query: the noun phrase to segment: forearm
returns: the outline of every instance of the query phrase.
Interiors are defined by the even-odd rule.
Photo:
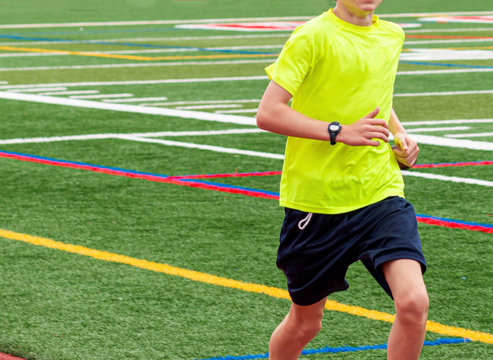
[[[272,132],[283,135],[304,138],[319,140],[329,141],[330,137],[328,131],[328,122],[317,120],[304,115],[293,109],[289,105],[282,103],[269,104],[265,103],[261,103],[257,115],[257,124],[259,128]]]
[[[257,115],[257,124],[259,128],[283,135],[317,140],[330,141],[329,126],[329,122],[311,118],[291,108],[288,104],[291,98],[291,94],[273,81],[271,81],[260,103]],[[388,143],[388,131],[386,122],[382,119],[375,118],[379,111],[379,107],[371,112],[371,113],[352,124],[342,126],[338,135],[336,136],[335,141],[354,146],[377,146],[381,143],[374,139],[380,139]]]

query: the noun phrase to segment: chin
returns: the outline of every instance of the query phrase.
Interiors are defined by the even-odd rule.
[[[376,10],[382,1],[380,0],[360,0],[359,5],[360,9],[364,11],[372,11]]]

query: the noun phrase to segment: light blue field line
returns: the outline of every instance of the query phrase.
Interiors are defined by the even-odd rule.
[[[163,45],[145,44],[133,43],[127,42],[123,43],[103,41],[87,40],[75,40],[59,39],[35,37],[29,37],[14,35],[0,35],[0,38],[30,41],[46,41],[62,43],[86,43],[100,45],[113,45],[111,46],[119,45],[132,47],[155,48],[185,50],[192,50],[208,52],[241,54],[264,55],[277,55],[277,53],[260,52],[240,50],[215,49],[196,47],[172,46]],[[464,64],[437,63],[431,62],[409,61],[401,60],[400,63],[428,66],[460,67],[463,68],[493,68],[493,66],[470,65]]]
[[[262,55],[279,55],[276,53],[240,50],[216,49],[196,47],[174,46],[163,45],[145,44],[134,43],[126,42],[122,43],[116,42],[88,40],[78,40],[56,39],[51,38],[29,37],[14,35],[0,35],[0,38],[12,39],[14,40],[37,41],[46,41],[62,43],[84,43],[100,45],[109,45],[114,46],[116,45],[134,47],[185,50],[192,50],[219,53],[241,54]],[[455,67],[464,68],[491,69],[493,66],[470,65],[464,64],[437,63],[431,62],[425,62],[401,60],[400,63],[427,66],[434,66]]]
[[[373,345],[352,347],[348,346],[336,347],[327,347],[316,349],[308,349],[302,351],[302,355],[309,355],[333,353],[342,353],[357,352],[375,350],[383,350],[387,349],[387,344],[379,344]],[[425,341],[423,346],[434,346],[456,344],[467,343],[471,342],[471,340],[460,338],[441,338],[433,341]],[[201,359],[199,360],[240,360],[263,359],[267,359],[269,355],[267,352],[263,354],[237,356],[223,356]]]
[[[428,66],[438,66],[451,67],[472,68],[483,69],[481,68],[489,69],[493,68],[493,66],[470,65],[464,64],[458,64],[442,63],[428,62],[416,61],[400,60],[400,63],[407,64],[419,65]]]
[[[272,53],[251,51],[239,50],[218,49],[204,48],[198,47],[178,46],[160,45],[148,44],[144,44],[125,42],[115,42],[91,40],[85,40],[81,41],[77,40],[55,39],[51,38],[47,38],[29,37],[13,35],[0,35],[0,38],[11,39],[15,40],[36,41],[48,41],[56,43],[64,43],[68,44],[73,43],[83,43],[100,45],[121,46],[137,47],[150,48],[167,49],[186,50],[192,50],[208,52],[223,53],[245,54],[262,55],[277,55],[277,53]]]

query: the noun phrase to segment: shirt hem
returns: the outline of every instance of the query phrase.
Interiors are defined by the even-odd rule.
[[[390,191],[392,192],[385,192],[376,196],[369,201],[364,203],[348,206],[336,206],[319,207],[302,204],[295,203],[281,198],[279,202],[280,206],[298,210],[300,211],[321,214],[338,214],[345,213],[360,209],[373,204],[380,201],[392,196],[397,196],[405,199],[404,193],[402,192]]]

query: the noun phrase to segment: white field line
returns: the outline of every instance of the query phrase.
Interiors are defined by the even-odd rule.
[[[400,61],[441,61],[464,60],[488,60],[493,59],[493,50],[457,50],[442,48],[430,49],[414,48],[407,52],[403,52],[400,57]]]
[[[196,24],[213,22],[217,22],[264,21],[302,20],[307,20],[312,17],[301,16],[299,17],[266,17],[244,18],[201,19],[177,20],[159,20],[137,21],[123,21],[101,22],[83,22],[61,23],[49,23],[27,24],[10,24],[0,25],[0,29],[27,28],[51,28],[64,27],[105,26],[127,26],[150,25],[177,24],[191,23]],[[493,11],[466,11],[464,12],[438,12],[416,13],[379,14],[380,17],[387,18],[395,18],[408,17],[412,18],[417,17],[435,16],[458,15],[486,15],[493,14]]]
[[[216,111],[216,113],[221,114],[225,114],[250,113],[257,113],[258,109],[256,108],[254,109],[248,109],[230,110],[220,110]]]
[[[143,50],[145,49],[133,50],[94,51],[99,54],[138,54],[161,53],[169,53],[190,52],[194,52],[203,51],[204,48],[195,47],[197,48],[190,47],[192,48],[179,48],[157,49]],[[274,45],[253,45],[247,46],[215,47],[204,47],[210,50],[245,50],[268,49],[278,49],[283,47],[283,45],[276,44]],[[67,56],[72,55],[65,52],[55,53],[45,53],[41,52],[31,53],[23,53],[10,53],[0,54],[0,58],[5,57],[14,57],[37,56]]]
[[[70,98],[79,99],[99,99],[118,98],[129,98],[134,96],[134,94],[126,93],[121,93],[117,94],[108,94],[88,95],[70,96]]]
[[[199,52],[204,49],[199,47],[182,48],[178,48],[156,49],[119,50],[105,51],[94,51],[100,54],[138,54],[161,53]],[[404,45],[435,44],[460,43],[493,42],[493,38],[488,38],[484,39],[457,39],[435,40],[415,40],[405,41]],[[268,49],[280,49],[285,45],[281,44],[274,44],[272,45],[261,45],[218,47],[206,47],[207,49],[214,50],[245,50]],[[4,53],[0,53],[0,58],[19,57],[54,56],[68,56],[72,54],[60,51],[62,52],[55,52],[51,53],[39,52],[28,53],[24,52]],[[16,45],[26,45],[26,43],[24,42]],[[15,45],[11,43],[7,43],[10,45]]]
[[[4,53],[0,54],[0,58],[21,57],[29,57],[50,56],[63,56],[63,55],[67,56],[70,54],[66,53],[48,53],[34,52],[30,53],[20,52],[16,52],[12,53]]]
[[[419,144],[425,144],[457,148],[476,150],[482,150],[493,151],[493,142],[474,141],[468,140],[454,139],[435,136],[416,134],[411,135],[415,141]]]
[[[489,137],[493,136],[493,132],[487,132],[483,133],[479,133],[463,134],[453,134],[445,135],[446,137],[455,138],[464,138],[483,137]]]
[[[136,137],[144,137],[148,138],[157,137],[170,137],[193,136],[204,136],[227,135],[239,134],[260,133],[267,132],[257,128],[248,128],[246,129],[233,129],[204,131],[174,131],[152,132],[141,133],[121,134],[95,134],[79,135],[65,136],[43,137],[28,138],[6,139],[0,140],[1,145],[36,143],[45,143],[65,141],[81,141],[90,140],[113,139],[119,139],[125,136]]]
[[[135,141],[141,142],[162,144],[168,146],[173,146],[196,149],[205,150],[222,153],[234,154],[267,158],[283,160],[285,155],[279,154],[275,154],[271,153],[261,152],[231,148],[191,143],[166,140],[155,139],[151,139],[143,137],[127,136],[120,136],[119,138]]]
[[[68,40],[66,43],[74,44],[79,43],[116,42],[137,42],[160,41],[178,41],[211,40],[241,39],[274,38],[286,38],[290,35],[286,33],[250,34],[226,35],[198,36],[170,37],[150,37],[142,38],[144,37],[121,38],[82,40]],[[493,31],[493,27],[488,28],[484,27],[482,28],[468,28],[460,29],[456,28],[440,29],[414,29],[406,30],[406,33],[437,32],[487,31]],[[42,45],[53,44],[53,41],[42,41],[30,41],[4,42],[11,46],[20,45]]]
[[[244,125],[255,125],[255,119],[250,117],[237,116],[222,114],[216,114],[204,112],[170,109],[166,108],[146,107],[136,105],[120,104],[75,99],[28,94],[8,92],[0,92],[0,98],[11,100],[25,101],[38,103],[60,105],[103,110],[109,110],[133,113],[174,117],[218,122],[239,124]]]
[[[165,62],[153,62],[131,63],[121,64],[117,63],[109,64],[85,65],[50,66],[26,67],[14,67],[0,68],[0,72],[33,71],[69,70],[97,69],[128,68],[153,67],[193,66],[235,65],[248,64],[268,64],[275,61],[275,57],[273,54],[272,58],[241,60],[207,61],[187,61]],[[409,71],[403,71],[397,72],[397,75],[425,75],[442,74],[465,73],[488,72],[492,72],[493,68],[466,68],[462,69],[425,70]]]
[[[161,41],[176,41],[178,42],[200,40],[221,40],[259,38],[278,38],[283,37],[287,39],[289,34],[270,33],[268,34],[250,34],[228,35],[198,36],[168,37],[124,38],[101,39],[85,40],[70,40],[62,42],[65,44],[86,44],[105,42],[138,42]],[[11,46],[16,45],[46,45],[53,44],[53,41],[41,41],[32,41],[2,42]]]
[[[489,187],[493,187],[493,181],[481,180],[477,179],[449,176],[427,173],[406,171],[402,171],[402,175],[407,176],[419,177],[423,178],[430,179],[445,181],[459,183],[463,183],[484,186]]]
[[[199,78],[172,79],[152,80],[115,81],[99,82],[81,82],[63,83],[41,84],[19,85],[6,85],[0,86],[0,90],[7,90],[28,88],[45,87],[64,86],[68,87],[73,86],[107,86],[130,85],[141,85],[164,84],[190,83],[211,82],[245,81],[254,81],[259,80],[263,81],[268,80],[268,76],[263,76],[229,77]]]
[[[407,71],[403,71],[397,72],[397,75],[434,75],[447,74],[466,73],[489,72],[493,72],[493,68],[467,68],[463,69],[458,69],[436,70],[425,70]]]
[[[294,20],[307,20],[311,17],[302,16],[304,17],[268,17],[246,18],[234,18],[212,19],[201,19],[179,20],[160,20],[138,21],[123,21],[101,22],[85,22],[63,23],[26,24],[16,24],[0,25],[0,29],[25,28],[46,28],[69,27],[84,27],[95,26],[99,27],[110,26],[128,26],[151,25],[187,24],[185,23],[197,24],[213,22],[223,22],[258,21],[271,21]],[[427,13],[423,15],[417,14],[414,16],[434,16],[445,15],[448,13]]]
[[[46,92],[38,93],[38,95],[44,95],[48,96],[55,95],[76,95],[93,94],[97,94],[100,92],[97,90],[80,90],[78,91],[64,91]]]
[[[215,146],[184,142],[155,139],[133,136],[120,136],[119,138],[140,142],[153,143],[164,145],[204,150],[222,153],[251,156],[283,160],[285,155],[262,152]],[[409,176],[422,177],[422,178],[461,183],[471,184],[490,187],[493,187],[493,181],[489,181],[467,178],[439,175],[419,172],[402,171],[402,175]]]
[[[470,128],[471,127],[463,126],[460,126],[456,127],[441,127],[421,128],[415,128],[407,129],[407,132],[414,132],[418,133],[423,132],[433,132],[452,131],[460,131],[469,130]]]
[[[493,123],[493,119],[457,119],[455,120],[435,120],[417,121],[401,122],[401,124],[407,127],[410,126],[433,125],[452,124],[462,124],[485,123]]]
[[[235,77],[213,78],[197,78],[175,79],[151,80],[122,81],[100,82],[88,82],[66,83],[39,84],[19,85],[6,85],[0,86],[0,90],[20,90],[26,88],[37,88],[61,86],[69,87],[72,86],[105,86],[128,85],[140,85],[163,84],[191,83],[212,82],[237,81],[268,81],[268,76],[248,76],[246,77]],[[425,93],[414,93],[394,94],[394,96],[400,97],[413,96],[445,95],[482,94],[483,93],[487,94],[492,92],[493,90],[480,90],[476,91],[447,92]]]
[[[116,104],[92,101],[45,96],[29,94],[6,92],[0,92],[0,98],[11,100],[15,100],[33,102],[47,104],[61,105],[102,110],[109,110],[152,115],[156,115],[209,121],[256,126],[255,118],[235,115],[220,114],[185,110],[179,110],[166,108],[146,107],[136,105]],[[487,142],[454,139],[417,134],[413,136],[419,143],[451,147],[493,151],[493,143]]]
[[[155,143],[168,146],[172,146],[203,150],[224,153],[251,156],[283,160],[285,155],[262,152],[207,145],[149,138],[151,137],[190,136],[204,136],[234,134],[257,133],[265,132],[256,128],[254,129],[234,129],[214,131],[165,132],[142,133],[128,134],[100,134],[36,138],[14,139],[0,140],[0,144],[42,143],[44,142],[67,141],[93,140],[110,139],[120,139],[150,143]],[[444,181],[471,184],[490,187],[493,186],[493,182],[489,181],[468,178],[454,177],[418,172],[403,171],[402,174],[406,176],[412,176]]]
[[[493,31],[493,26],[491,27],[485,27],[479,28],[481,27],[473,28],[455,28],[433,29],[412,29],[404,31],[408,34],[419,33],[420,33],[451,32],[461,33],[464,32],[476,32]]]
[[[117,64],[82,65],[52,66],[26,67],[17,67],[0,68],[0,72],[31,71],[70,70],[93,69],[116,68],[128,68],[151,67],[185,66],[224,65],[252,64],[259,63],[272,63],[275,59],[274,54],[272,57],[255,60],[238,60],[216,61],[192,61],[170,62],[147,62],[139,63]]]
[[[438,44],[459,43],[472,43],[489,42],[493,42],[493,38],[490,38],[486,39],[458,39],[436,40],[419,40],[405,41],[404,45],[410,45],[429,44]]]
[[[30,89],[12,90],[8,90],[11,92],[24,92],[22,93],[31,92],[35,92],[40,93],[38,92],[55,91],[64,91],[68,89],[65,87],[53,87],[51,88],[36,88]]]
[[[103,100],[103,101],[112,103],[116,103],[135,102],[156,101],[164,101],[168,99],[167,97],[147,97],[145,98],[139,98],[119,99],[115,99]]]
[[[8,84],[8,81],[0,81],[0,83],[1,85]]]
[[[155,49],[121,50],[103,51],[96,51],[97,53],[104,54],[138,54],[161,53],[170,53],[193,52],[203,51],[203,48],[198,47],[182,48],[177,48]],[[461,43],[470,43],[493,42],[493,36],[492,38],[476,39],[454,39],[416,40],[405,41],[404,45],[436,44]],[[244,50],[267,49],[279,49],[284,46],[281,44],[274,44],[272,45],[259,45],[220,47],[206,47],[207,49],[214,50]],[[32,53],[19,52],[15,53],[6,53],[0,54],[0,58],[44,56],[67,56],[72,55],[65,52],[55,52],[51,53],[39,52]],[[26,42],[21,44],[26,45]],[[9,45],[13,45],[11,42]]]
[[[239,103],[256,103],[260,102],[260,99],[241,99],[237,100],[208,100],[186,101],[171,102],[157,103],[152,103],[155,105],[171,106],[180,105],[184,105],[205,104],[218,104]],[[143,105],[147,105],[145,104],[140,104]]]
[[[179,106],[175,108],[177,109],[185,110],[208,109],[229,108],[238,108],[242,106],[238,104],[214,104],[212,105],[199,105]]]

